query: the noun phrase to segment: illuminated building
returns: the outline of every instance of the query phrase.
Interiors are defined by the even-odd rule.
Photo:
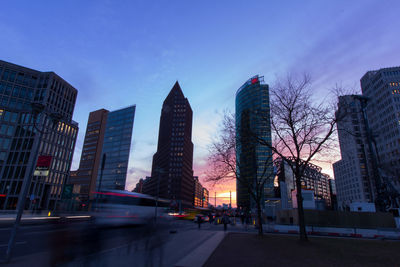
[[[159,132],[157,152],[154,154],[153,159],[151,177],[144,184],[143,189],[143,193],[167,199],[171,199],[181,207],[188,207],[193,206],[194,182],[192,164],[193,166],[193,144],[191,140],[192,134],[192,110],[188,100],[184,95],[177,81],[164,101],[161,112]]]
[[[203,186],[202,201],[202,207],[204,208],[208,208],[209,200],[209,191],[205,188]]]
[[[252,184],[255,179],[267,179],[264,188],[264,201],[274,197],[274,183],[271,148],[260,144],[251,134],[256,134],[258,138],[262,139],[266,142],[271,143],[271,131],[269,121],[270,114],[269,105],[269,86],[263,82],[263,77],[258,76],[254,76],[244,83],[239,89],[236,94],[236,149],[237,169],[242,181]],[[237,193],[237,206],[243,208],[254,208],[255,204],[250,197],[247,185],[237,179],[236,183]]]
[[[194,176],[194,206],[196,207],[200,207],[202,206],[202,202],[203,188],[197,176]]]
[[[38,158],[48,157],[50,164],[47,175],[33,176],[25,204],[25,208],[36,209],[46,209],[53,210],[56,206],[61,197],[64,185],[68,177],[78,130],[78,124],[72,120],[77,94],[77,90],[54,72],[41,72],[6,62],[0,60],[0,203],[0,209],[15,209],[17,204],[19,195],[24,183],[28,181],[32,169],[36,164],[37,147],[39,147]],[[34,124],[32,113],[32,103],[43,105],[45,109]],[[59,114],[58,124],[54,128],[53,121],[49,115],[44,114]]]

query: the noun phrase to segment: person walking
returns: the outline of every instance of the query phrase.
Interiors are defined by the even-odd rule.
[[[224,231],[228,230],[227,229],[227,225],[230,223],[230,219],[229,217],[225,212],[222,219],[222,223],[224,224]]]
[[[198,229],[202,228],[201,227],[202,220],[202,216],[201,215],[197,215],[197,217]]]

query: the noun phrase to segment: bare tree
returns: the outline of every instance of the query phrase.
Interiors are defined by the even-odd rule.
[[[274,177],[271,170],[272,166],[272,155],[265,160],[265,163],[260,171],[257,169],[261,167],[256,164],[252,164],[248,161],[253,161],[256,159],[251,159],[237,158],[236,155],[237,148],[236,141],[241,139],[259,146],[258,138],[254,138],[254,134],[248,129],[237,131],[234,114],[227,112],[225,112],[218,138],[213,141],[209,150],[209,161],[213,168],[209,171],[207,181],[215,184],[229,180],[236,180],[244,188],[246,188],[248,193],[256,205],[257,211],[257,222],[259,235],[263,235],[262,218],[262,203],[264,199],[264,184]],[[240,174],[240,169],[248,167],[250,165],[254,166],[253,173],[257,174],[252,180]]]
[[[264,140],[259,138],[260,143],[270,147],[274,153],[288,163],[294,174],[296,182],[300,240],[304,241],[308,240],[305,225],[303,202],[303,198],[301,192],[301,181],[307,166],[311,160],[325,149],[331,149],[333,138],[332,138],[336,128],[336,124],[340,117],[335,115],[335,109],[324,101],[318,104],[312,100],[312,94],[310,77],[305,74],[301,78],[297,79],[292,76],[288,75],[283,79],[279,79],[276,83],[270,90],[270,110],[271,114],[270,118],[264,118],[266,124],[270,122],[273,142],[273,146]]]

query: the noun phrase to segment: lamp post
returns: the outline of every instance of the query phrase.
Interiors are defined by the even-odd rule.
[[[31,103],[33,119],[33,124],[34,128],[38,134],[38,138],[35,138],[32,147],[34,150],[34,154],[32,158],[31,165],[28,175],[27,179],[25,179],[20,193],[17,208],[17,213],[16,217],[11,233],[6,253],[6,260],[8,263],[11,258],[13,248],[15,244],[15,239],[18,228],[20,224],[21,219],[25,204],[26,198],[32,179],[39,152],[41,140],[43,135],[49,132],[44,129],[45,121],[46,118],[43,118],[42,129],[38,128],[37,124],[37,120],[40,114],[44,114],[49,116],[53,124],[53,129],[55,128],[62,117],[60,114],[47,111],[45,111],[45,105],[38,103]]]

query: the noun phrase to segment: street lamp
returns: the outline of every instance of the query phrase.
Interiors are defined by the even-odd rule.
[[[41,103],[34,102],[31,103],[33,119],[33,124],[34,128],[38,134],[38,138],[34,138],[34,143],[32,147],[35,149],[34,155],[32,158],[31,166],[28,177],[24,181],[19,197],[17,208],[17,213],[15,221],[8,244],[6,255],[6,261],[8,262],[11,258],[12,250],[15,244],[15,239],[18,228],[20,224],[21,219],[25,204],[26,198],[32,179],[40,148],[40,145],[43,134],[46,134],[50,132],[45,130],[45,118],[42,124],[42,129],[38,128],[37,122],[39,115],[42,114],[47,115],[51,119],[53,126],[53,130],[55,129],[62,117],[61,114],[52,112],[46,110],[46,106]]]

